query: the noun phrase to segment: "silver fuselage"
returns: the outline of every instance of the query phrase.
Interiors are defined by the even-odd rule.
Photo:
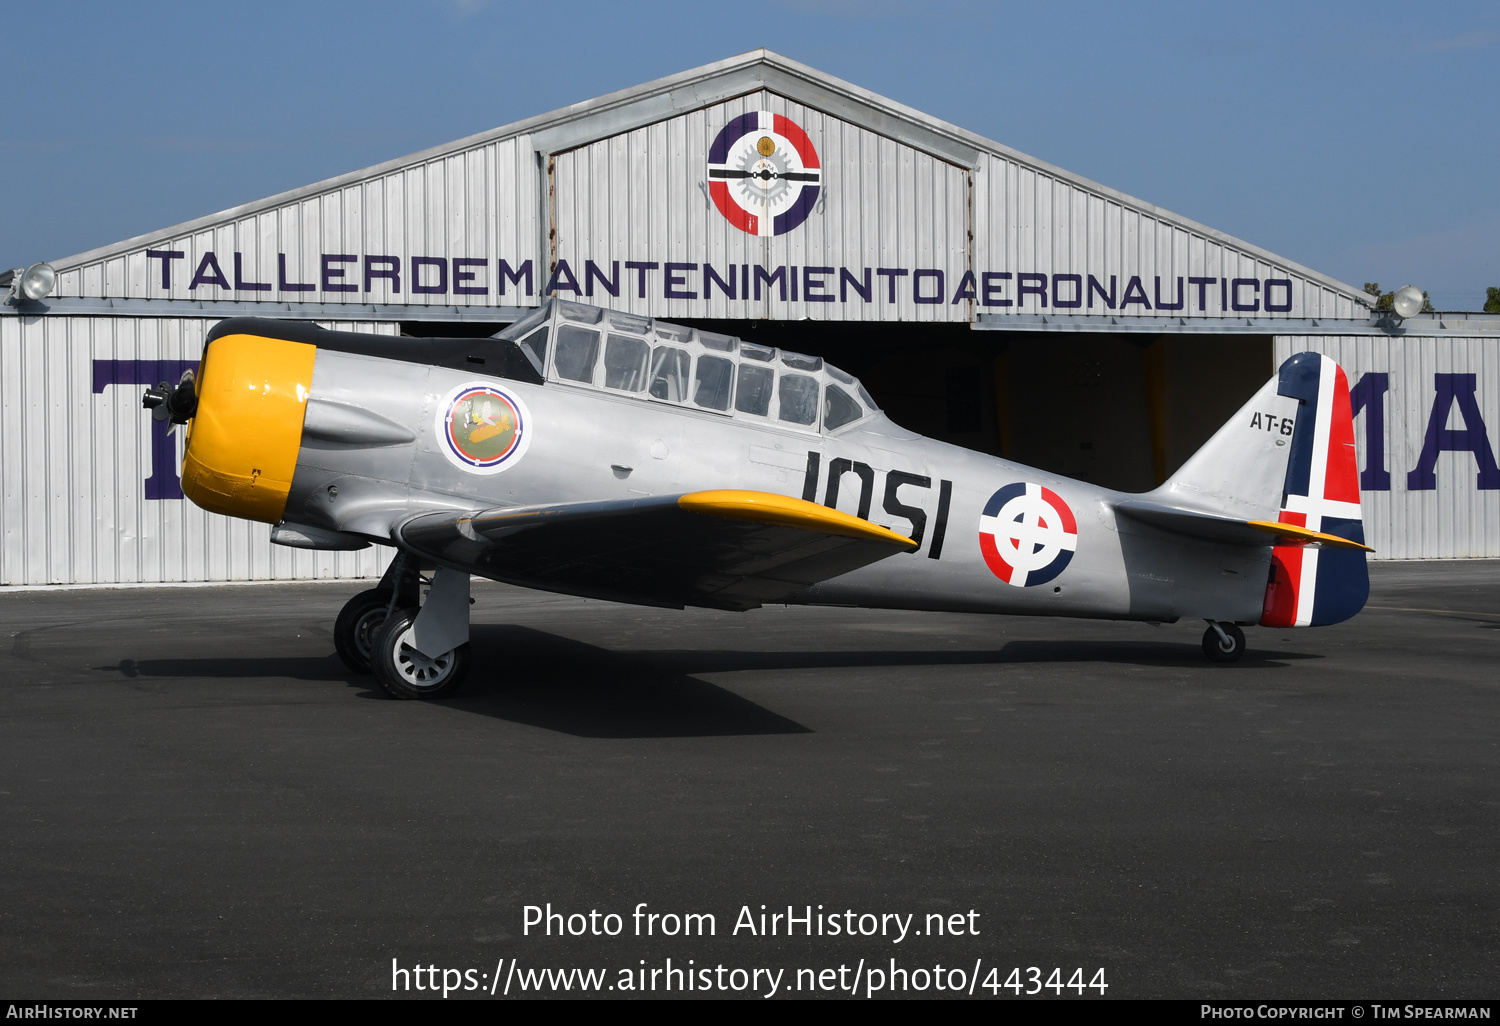
[[[858,515],[867,500],[867,520],[920,540],[920,547],[811,587],[790,601],[812,604],[1170,621],[1184,616],[1251,623],[1261,615],[1272,546],[1232,546],[1171,533],[1117,514],[1114,504],[1128,495],[919,436],[876,412],[831,433],[737,416],[554,380],[534,384],[442,367],[318,349],[309,399],[369,411],[405,429],[415,440],[388,445],[303,437],[285,513],[285,523],[343,532],[390,544],[394,525],[413,514],[441,510],[474,510],[679,494],[705,489],[747,489],[803,497]],[[1004,582],[987,565],[980,548],[980,515],[996,490],[1021,481],[1050,489],[1070,506],[1077,520],[1077,548],[1065,570],[1042,586],[1018,587]],[[523,401],[529,412],[530,432],[525,455],[502,473],[483,476],[457,470],[443,454],[438,406],[456,387],[489,379]],[[836,496],[829,496],[834,469],[840,470]]]

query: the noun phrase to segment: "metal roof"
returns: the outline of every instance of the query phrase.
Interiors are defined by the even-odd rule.
[[[1280,266],[1345,295],[1368,308],[1374,300],[1359,289],[1202,224],[1100,184],[765,49],[760,49],[609,94],[458,140],[52,262],[61,272],[161,241],[177,237],[469,149],[529,133],[539,156],[545,157],[760,89],[769,90],[957,165],[974,168],[982,152],[1009,159],[1095,195]]]

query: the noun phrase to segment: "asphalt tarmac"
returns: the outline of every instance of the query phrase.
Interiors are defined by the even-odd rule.
[[[1249,653],[1237,666],[1209,665],[1200,653],[1201,623],[1164,626],[850,610],[656,611],[475,584],[473,670],[460,696],[434,704],[386,700],[334,657],[330,625],[356,584],[0,592],[0,824],[0,998],[377,997],[458,981],[450,998],[527,994],[530,970],[605,969],[600,985],[708,986],[763,996],[780,968],[776,997],[865,995],[879,967],[901,996],[950,996],[953,984],[986,999],[1037,985],[1107,983],[1107,997],[1495,998],[1500,979],[1500,561],[1376,564],[1370,607],[1349,624],[1311,631],[1248,629]],[[814,935],[760,932],[760,909],[812,908]],[[526,906],[549,904],[585,935],[526,928]],[[713,936],[662,936],[673,914],[713,914]]]

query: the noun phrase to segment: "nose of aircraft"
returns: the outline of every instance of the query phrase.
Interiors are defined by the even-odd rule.
[[[207,347],[195,382],[196,406],[189,424],[181,481],[184,493],[200,507],[216,513],[271,523],[282,520],[299,448],[316,353],[315,345],[250,334],[230,334],[212,340]]]

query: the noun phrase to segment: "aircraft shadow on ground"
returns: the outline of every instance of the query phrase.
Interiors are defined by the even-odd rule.
[[[808,733],[810,729],[734,693],[688,674],[693,659],[657,660],[649,654],[616,652],[529,628],[474,625],[469,676],[459,694],[442,702],[444,706],[583,737],[606,738],[727,736]],[[274,679],[329,682],[344,681],[370,698],[387,699],[368,674],[352,674],[334,654],[323,657],[225,657],[124,660],[97,670],[117,672],[135,684],[162,678],[208,680]]]
[[[578,736],[603,738],[723,736],[805,733],[810,729],[695,675],[727,672],[1094,662],[1177,669],[1194,668],[1231,673],[1237,668],[1285,667],[1287,660],[1317,658],[1307,654],[1250,650],[1236,668],[1207,667],[1198,646],[1178,643],[1088,640],[1017,640],[989,650],[879,650],[765,651],[717,649],[687,650],[615,651],[529,627],[475,624],[472,631],[470,672],[463,689],[444,706]],[[276,679],[346,682],[373,698],[385,698],[368,675],[350,673],[333,654],[321,658],[291,657],[124,659],[118,665],[97,667],[129,678]]]

